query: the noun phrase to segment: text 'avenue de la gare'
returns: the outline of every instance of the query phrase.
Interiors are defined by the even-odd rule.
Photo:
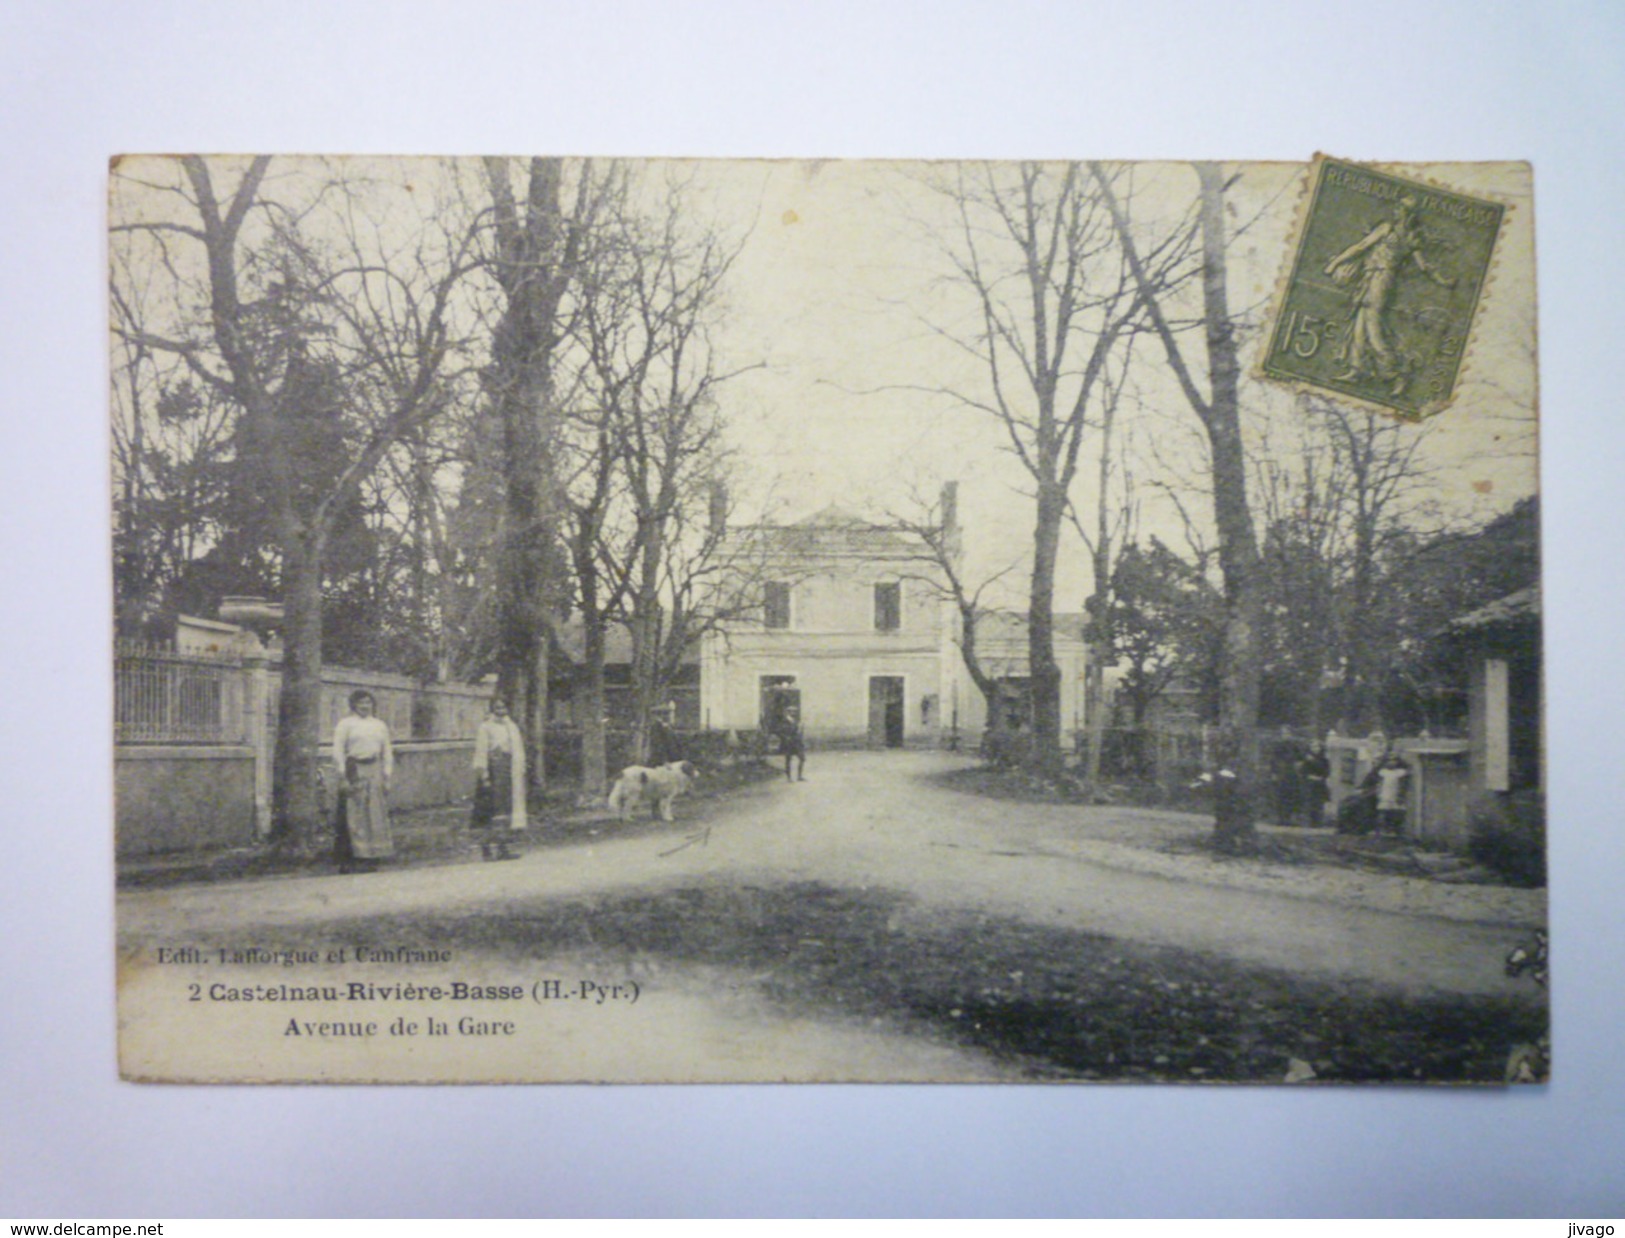
[[[381,1023],[375,1020],[356,1020],[307,1021],[290,1017],[283,1031],[283,1036],[292,1038],[337,1039],[369,1038],[380,1035]],[[409,1038],[420,1035],[435,1037],[453,1035],[453,1025],[447,1020],[426,1017],[422,1022],[400,1015],[387,1026],[388,1036]],[[455,1022],[455,1035],[466,1037],[512,1036],[517,1033],[517,1024],[510,1020],[489,1020],[463,1016]]]

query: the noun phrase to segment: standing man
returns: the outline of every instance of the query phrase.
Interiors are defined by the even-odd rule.
[[[1329,798],[1331,766],[1324,742],[1317,740],[1311,744],[1309,751],[1299,764],[1299,772],[1302,782],[1300,801],[1305,812],[1305,826],[1312,828],[1324,826],[1325,808]]]
[[[785,774],[787,781],[804,781],[805,749],[798,707],[792,704],[785,707],[779,719],[778,736],[780,750],[785,760]],[[796,777],[792,779],[791,772],[792,758],[796,764]]]
[[[648,765],[658,767],[685,759],[675,732],[676,702],[670,700],[652,710],[649,729],[649,750]]]

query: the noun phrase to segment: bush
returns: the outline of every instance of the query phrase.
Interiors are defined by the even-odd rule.
[[[1469,812],[1469,853],[1475,861],[1517,886],[1538,887],[1546,883],[1546,841],[1544,799],[1540,791],[1526,791],[1503,796],[1495,795],[1483,797],[1474,803]]]
[[[1028,768],[1032,765],[1034,750],[1033,736],[1030,732],[999,729],[989,729],[984,732],[981,747],[981,756],[991,764],[1000,769]]]
[[[732,732],[733,742],[729,742],[730,732],[722,729],[678,733],[678,737],[685,757],[703,768],[717,768],[743,761],[758,761],[776,754],[776,747],[764,733],[754,730],[740,730]]]

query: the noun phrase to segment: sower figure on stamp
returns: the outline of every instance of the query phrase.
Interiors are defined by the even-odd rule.
[[[1376,225],[1364,237],[1332,258],[1325,266],[1325,273],[1339,284],[1354,283],[1354,311],[1340,355],[1347,368],[1338,378],[1345,380],[1371,376],[1393,384],[1392,393],[1397,396],[1404,388],[1410,361],[1394,347],[1387,320],[1397,281],[1407,266],[1411,264],[1441,286],[1450,287],[1456,282],[1433,269],[1424,256],[1425,239],[1415,215],[1416,200],[1408,195],[1396,205],[1393,219]]]
[[[339,790],[335,812],[335,857],[342,872],[370,871],[378,861],[394,854],[388,807],[388,794],[393,771],[393,749],[388,725],[375,716],[376,702],[371,694],[360,689],[349,696],[350,714],[339,721],[334,734],[334,762],[339,778]]]
[[[482,857],[487,860],[517,859],[510,845],[508,836],[511,831],[525,829],[527,824],[525,748],[522,733],[511,717],[507,703],[502,697],[492,699],[488,716],[476,732],[473,765],[477,780],[470,823],[472,830],[479,832]]]
[[[785,760],[785,775],[787,780],[804,781],[805,749],[798,709],[795,705],[787,705],[778,719],[777,736],[780,750]],[[792,758],[797,766],[794,780],[791,774]]]

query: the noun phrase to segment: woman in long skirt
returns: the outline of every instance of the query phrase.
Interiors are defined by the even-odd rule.
[[[476,732],[473,766],[477,780],[470,826],[481,835],[481,854],[486,860],[516,858],[509,842],[510,832],[525,830],[527,823],[525,792],[525,752],[522,734],[510,715],[506,701],[497,697],[491,702],[490,714]]]
[[[335,818],[335,855],[342,871],[362,871],[375,867],[378,860],[391,856],[394,850],[387,799],[393,772],[393,750],[388,725],[375,716],[376,702],[370,693],[359,689],[349,697],[351,713],[339,722],[334,734],[334,762],[340,779]]]

